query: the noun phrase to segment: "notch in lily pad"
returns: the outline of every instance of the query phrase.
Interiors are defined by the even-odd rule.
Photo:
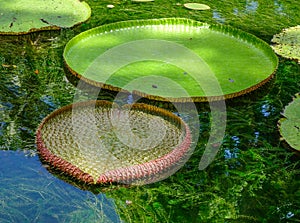
[[[196,3],[185,3],[184,6],[185,7],[192,10],[209,10],[210,8],[210,6],[204,4]]]

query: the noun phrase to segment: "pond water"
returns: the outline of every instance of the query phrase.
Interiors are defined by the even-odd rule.
[[[227,125],[224,139],[216,157],[206,169],[199,171],[198,166],[210,133],[210,112],[205,105],[199,108],[200,137],[195,150],[188,162],[176,173],[167,179],[150,185],[126,187],[115,185],[104,187],[87,187],[69,179],[55,171],[49,172],[46,165],[41,163],[36,151],[35,140],[35,131],[41,120],[54,110],[72,102],[77,88],[66,78],[63,66],[62,54],[65,44],[75,35],[90,28],[107,23],[132,19],[138,19],[172,17],[184,17],[212,23],[220,23],[233,26],[253,34],[269,43],[273,35],[279,32],[284,28],[300,24],[300,2],[296,0],[266,0],[250,1],[227,0],[215,1],[205,0],[201,2],[210,6],[212,10],[203,12],[188,10],[182,7],[183,1],[161,1],[138,4],[127,1],[105,1],[87,0],[93,10],[92,19],[73,29],[64,29],[60,31],[37,33],[19,37],[0,36],[0,218],[0,222],[173,222],[300,222],[300,159],[281,142],[277,124],[283,110],[300,88],[300,66],[295,62],[281,58],[275,78],[265,86],[251,94],[226,102],[227,110]],[[108,9],[107,4],[114,4],[116,8]],[[112,100],[109,95],[101,98]]]

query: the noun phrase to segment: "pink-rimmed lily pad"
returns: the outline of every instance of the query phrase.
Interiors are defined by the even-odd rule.
[[[188,126],[179,117],[168,111],[152,106],[144,104],[133,104],[132,106],[126,105],[122,107],[114,106],[111,102],[105,101],[88,101],[86,102],[79,102],[59,109],[50,114],[43,120],[38,129],[36,135],[36,141],[38,150],[42,159],[58,170],[68,174],[85,183],[92,184],[100,184],[112,182],[131,184],[142,184],[151,183],[166,178],[179,169],[181,161],[189,154],[191,139],[191,134]]]

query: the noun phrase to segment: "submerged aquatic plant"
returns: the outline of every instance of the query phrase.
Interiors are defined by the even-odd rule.
[[[143,184],[147,183],[151,183],[165,178],[179,169],[181,161],[188,155],[191,142],[191,134],[188,126],[177,116],[165,110],[156,107],[143,104],[133,104],[130,110],[129,106],[121,108],[114,107],[112,103],[107,101],[88,101],[66,106],[53,112],[43,120],[37,131],[36,136],[37,147],[42,158],[52,166],[88,184],[99,184],[111,182]]]
[[[0,223],[18,222],[27,223],[50,222],[52,223],[65,222],[79,223],[83,221],[88,222],[98,222],[117,223],[121,222],[115,210],[115,206],[114,201],[103,194],[95,195],[87,191],[83,191],[58,179],[41,166],[37,156],[29,157],[23,151],[4,151],[0,150],[1,159],[0,168],[1,177],[0,186]]]

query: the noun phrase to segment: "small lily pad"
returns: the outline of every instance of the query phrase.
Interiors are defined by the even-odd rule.
[[[111,9],[115,7],[114,5],[110,4],[106,6],[108,7],[107,8]]]
[[[290,59],[294,59],[300,63],[300,25],[297,26],[284,29],[281,33],[280,33],[273,36],[272,41],[274,43],[273,48],[275,52],[283,57]]]
[[[19,35],[41,30],[60,29],[61,27],[68,28],[72,27],[77,24],[81,23],[85,21],[90,17],[91,13],[91,9],[87,3],[76,0],[53,0],[49,1],[41,0],[16,0],[12,1],[2,1],[0,9],[0,34],[5,35]]]
[[[280,131],[281,135],[285,141],[289,144],[289,146],[296,150],[300,152],[300,94],[297,94],[293,101],[288,105],[285,107],[283,115],[284,117],[280,119],[279,124]]]
[[[187,3],[183,5],[185,6],[185,7],[189,9],[196,10],[208,10],[211,8],[207,5],[198,3]]]

